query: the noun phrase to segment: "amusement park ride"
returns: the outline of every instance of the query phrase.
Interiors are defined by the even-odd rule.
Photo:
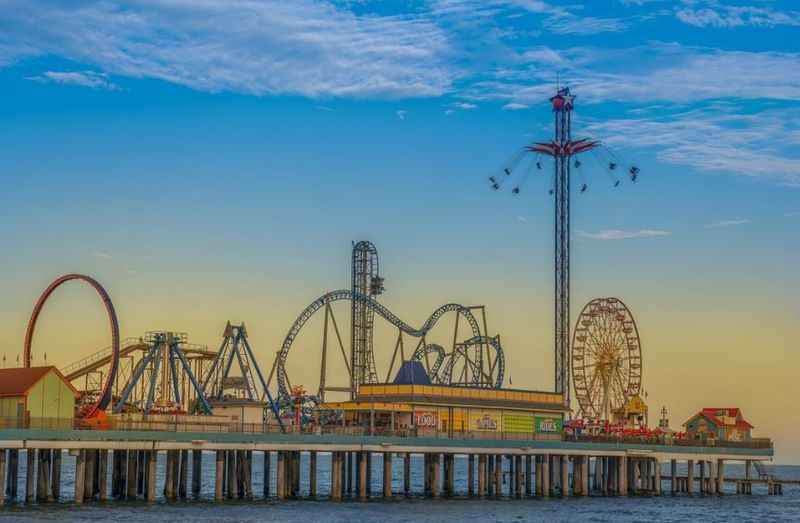
[[[487,324],[484,306],[466,306],[454,303],[445,304],[436,309],[420,327],[416,328],[404,322],[375,298],[384,291],[384,280],[380,275],[377,248],[370,242],[362,241],[354,245],[352,255],[352,288],[332,291],[317,298],[302,311],[290,328],[277,355],[267,386],[274,375],[277,383],[277,403],[283,407],[297,404],[288,370],[288,359],[295,340],[315,313],[323,310],[322,340],[319,381],[316,395],[305,395],[303,408],[309,411],[317,404],[325,401],[327,392],[344,393],[354,397],[361,385],[379,382],[374,353],[374,321],[376,313],[398,331],[390,363],[386,373],[386,382],[390,382],[394,368],[409,360],[421,361],[432,383],[459,386],[498,388],[502,386],[505,369],[504,353],[498,336],[486,336]],[[328,382],[328,368],[331,362],[328,344],[334,338],[348,375],[348,386],[333,385]],[[440,345],[428,342],[428,337],[439,321],[448,313],[454,316],[453,344],[449,351]],[[339,301],[351,302],[351,351],[346,350],[333,305]],[[405,337],[416,338],[416,346],[407,359]],[[464,340],[459,338],[460,323],[466,323],[469,332]],[[481,316],[480,324],[474,313]]]
[[[79,417],[94,418],[109,410],[115,413],[159,414],[212,413],[215,404],[231,400],[264,404],[264,422],[272,415],[283,429],[283,420],[308,421],[329,393],[345,394],[354,400],[361,385],[392,381],[393,372],[407,362],[421,362],[432,384],[467,387],[502,388],[506,365],[499,335],[489,337],[485,307],[448,303],[437,308],[420,327],[410,326],[376,299],[385,292],[376,246],[367,240],[353,244],[351,263],[351,288],[327,292],[309,304],[290,326],[266,380],[256,361],[244,325],[227,324],[219,351],[189,344],[186,334],[161,331],[120,341],[118,319],[108,294],[96,280],[82,274],[68,274],[57,279],[44,291],[34,308],[25,337],[24,366],[31,367],[31,348],[37,320],[46,301],[59,286],[70,281],[81,281],[94,288],[106,308],[111,332],[111,346],[64,368],[62,373],[83,392]],[[555,199],[555,388],[569,407],[570,366],[580,417],[591,420],[609,420],[630,414],[641,401],[642,359],[638,330],[629,309],[618,299],[607,298],[590,301],[579,316],[570,348],[570,209],[572,169],[581,167],[577,155],[601,150],[600,141],[586,139],[572,140],[571,122],[574,98],[566,87],[551,98],[556,133],[551,141],[533,143],[523,148],[499,175],[488,178],[495,191],[514,175],[524,157],[533,155],[528,170],[542,170],[542,154],[554,159],[553,184],[549,192]],[[298,384],[292,385],[289,368],[293,345],[312,317],[319,312],[323,314],[318,386],[310,392]],[[375,316],[384,319],[397,333],[388,369],[379,369],[375,357]],[[440,320],[449,315],[453,320],[452,344],[448,348],[428,341]],[[334,304],[350,302],[350,348],[346,348]],[[329,368],[338,351],[347,374],[345,383],[331,384]],[[614,155],[604,166],[616,187],[621,183],[615,176],[620,164]],[[639,168],[625,166],[632,182],[637,180]],[[300,356],[304,372],[310,369],[308,355]],[[274,400],[269,390],[274,377],[277,394]],[[516,184],[510,192],[519,195],[522,183]],[[414,350],[405,351],[409,337]],[[579,192],[586,192],[588,185],[583,182]]]
[[[504,379],[505,361],[499,336],[487,336],[486,312],[484,306],[466,306],[454,303],[442,305],[418,328],[407,324],[374,298],[385,290],[378,268],[378,253],[373,243],[361,241],[354,245],[352,255],[352,289],[327,292],[308,306],[293,323],[277,355],[270,375],[265,381],[248,340],[246,326],[227,323],[220,348],[216,353],[203,346],[189,344],[186,333],[152,332],[141,338],[129,338],[120,342],[116,314],[108,295],[99,283],[87,276],[74,274],[61,277],[48,287],[35,306],[26,338],[25,365],[30,366],[30,352],[37,318],[44,304],[57,287],[70,280],[84,281],[96,289],[106,307],[112,328],[112,345],[63,368],[63,373],[82,393],[81,417],[92,418],[107,410],[114,413],[167,414],[212,413],[215,404],[229,400],[263,402],[282,427],[284,418],[304,423],[311,419],[314,408],[331,392],[346,393],[354,397],[360,385],[379,382],[374,350],[374,322],[376,314],[398,330],[390,363],[385,375],[387,383],[404,362],[414,360],[422,363],[432,383],[487,388],[501,388]],[[292,345],[310,318],[321,309],[324,313],[319,385],[315,394],[308,394],[303,387],[292,385],[287,363]],[[329,343],[333,334],[348,372],[347,386],[335,386],[328,383]],[[455,318],[450,350],[427,340],[440,320],[449,314]],[[350,301],[351,307],[351,348],[346,351],[333,304]],[[416,339],[414,349],[406,354],[406,337]],[[278,394],[274,401],[269,389],[274,376]]]
[[[570,405],[570,353],[572,362],[572,375],[579,406],[579,416],[592,419],[611,420],[612,414],[633,398],[638,398],[641,387],[641,348],[635,323],[630,312],[622,302],[613,298],[595,300],[586,306],[577,322],[573,344],[570,352],[570,218],[572,169],[579,173],[582,163],[578,156],[591,151],[610,177],[614,188],[619,187],[621,180],[615,175],[620,169],[620,162],[614,153],[602,145],[600,141],[587,138],[572,140],[572,115],[575,97],[568,87],[563,87],[550,99],[554,121],[554,138],[547,142],[536,142],[526,146],[516,153],[500,174],[489,177],[490,188],[498,190],[521,169],[522,178],[513,185],[511,193],[517,196],[532,170],[542,171],[542,156],[553,158],[553,176],[549,194],[554,197],[555,277],[555,345],[555,391],[564,395],[565,405]],[[640,168],[626,164],[627,175],[634,184],[638,179]],[[588,184],[582,181],[579,190],[582,195],[588,190]],[[532,157],[525,167],[524,158],[532,153]],[[600,152],[608,156],[601,161]]]

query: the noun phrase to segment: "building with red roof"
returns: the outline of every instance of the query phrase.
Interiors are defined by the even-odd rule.
[[[751,431],[754,427],[745,420],[739,408],[704,408],[688,419],[684,424],[688,438],[694,439],[714,439],[728,441],[747,441],[751,439]]]
[[[74,417],[76,401],[79,397],[79,393],[53,365],[40,367],[0,369],[0,419],[30,420],[34,418],[51,419],[65,419]]]

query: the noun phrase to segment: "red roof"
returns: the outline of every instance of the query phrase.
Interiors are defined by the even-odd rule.
[[[54,366],[42,366],[44,367],[14,368],[0,369],[0,397],[14,397],[23,396],[39,381],[52,370],[71,388],[76,395],[78,394],[74,388]]]
[[[754,428],[751,424],[744,419],[739,408],[704,408],[696,415],[703,415],[719,426],[734,426],[741,429],[750,429]],[[728,424],[724,423],[720,416],[731,417],[737,421],[733,424]]]

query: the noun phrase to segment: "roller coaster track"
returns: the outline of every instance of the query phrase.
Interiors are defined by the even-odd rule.
[[[358,301],[379,315],[402,332],[411,336],[420,338],[426,335],[446,313],[455,312],[461,315],[468,322],[474,337],[481,336],[479,325],[469,308],[459,304],[453,303],[443,305],[434,311],[421,327],[415,328],[404,322],[382,304],[367,296],[355,293],[351,290],[335,290],[322,295],[306,307],[291,326],[284,340],[278,356],[278,362],[276,375],[278,387],[278,398],[290,397],[285,365],[292,344],[306,322],[318,311],[330,303],[346,300]]]
[[[417,349],[412,356],[411,360],[416,360],[425,363],[426,370],[432,382],[438,383],[439,371],[448,356],[442,346],[437,344],[422,344]],[[429,354],[436,354],[436,359],[433,366],[429,366],[427,356]]]
[[[468,365],[472,371],[472,382],[463,384],[466,386],[481,386],[482,380],[493,375],[496,370],[496,376],[495,383],[491,386],[501,389],[504,377],[505,363],[502,347],[500,344],[499,337],[476,336],[458,345],[457,349],[450,355],[447,363],[442,370],[442,374],[438,377],[440,382],[444,384],[451,384],[453,370],[460,357],[465,359],[465,365]],[[496,357],[494,361],[494,365],[489,370],[488,374],[474,361],[469,358],[467,350],[469,346],[491,346],[495,351]]]
[[[108,362],[109,366],[99,397],[93,404],[85,405],[80,412],[81,417],[92,418],[99,412],[106,410],[112,400],[112,388],[117,375],[119,360],[119,325],[117,315],[110,297],[107,292],[99,282],[90,276],[74,273],[61,276],[54,280],[42,293],[34,306],[26,331],[23,352],[23,363],[25,368],[30,368],[32,359],[31,352],[32,344],[39,316],[44,306],[55,290],[63,284],[72,281],[80,281],[90,286],[96,291],[106,310],[111,336],[111,355]]]

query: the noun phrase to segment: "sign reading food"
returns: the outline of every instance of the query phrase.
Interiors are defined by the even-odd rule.
[[[560,418],[542,417],[536,416],[536,432],[539,433],[549,434],[561,432],[563,427],[562,421]]]
[[[434,411],[415,411],[414,416],[415,426],[421,428],[436,428],[438,419],[437,413]]]

